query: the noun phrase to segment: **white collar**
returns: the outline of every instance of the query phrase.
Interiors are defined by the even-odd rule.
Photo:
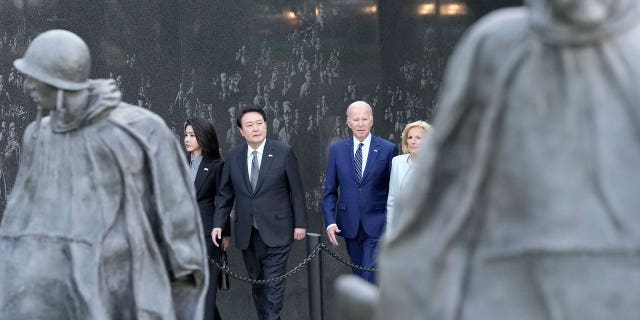
[[[367,146],[370,145],[372,138],[372,136],[370,132],[367,137],[362,141],[360,141],[354,136],[352,136],[354,144],[354,146],[356,146],[360,143],[362,142],[365,145],[363,146]]]
[[[259,146],[257,149],[253,149],[250,145],[247,144],[248,148],[247,149],[247,156],[249,157],[251,156],[253,151],[257,151],[258,155],[262,155],[263,153],[266,142],[266,138]]]

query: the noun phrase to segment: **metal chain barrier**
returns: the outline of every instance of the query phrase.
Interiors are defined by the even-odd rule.
[[[377,271],[375,267],[365,267],[358,265],[352,263],[339,255],[323,243],[320,243],[319,246],[336,260],[352,268],[354,268],[362,271],[373,272]]]
[[[269,283],[281,281],[299,271],[307,265],[321,250],[323,244],[319,243],[314,249],[311,254],[305,258],[302,262],[292,269],[284,274],[280,276],[268,279],[260,280],[253,279],[237,274],[230,270],[228,266],[224,267],[217,261],[211,258],[209,259],[217,268],[233,277],[233,278],[256,285],[263,285]]]
[[[254,285],[261,285],[281,281],[293,275],[302,269],[316,256],[322,251],[325,251],[335,259],[345,265],[362,271],[375,272],[377,268],[373,267],[369,268],[354,264],[348,261],[329,248],[326,244],[320,242],[308,256],[304,259],[297,266],[280,276],[272,278],[260,280],[254,279],[240,275],[230,270],[229,266],[222,266],[219,262],[212,258],[209,258],[210,263],[216,266],[220,270],[226,273],[232,277],[238,280],[250,283]]]

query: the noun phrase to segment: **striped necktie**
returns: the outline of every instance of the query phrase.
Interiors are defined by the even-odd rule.
[[[362,148],[364,144],[363,143],[359,143],[358,148],[355,154],[354,159],[354,167],[356,174],[358,184],[359,183],[361,183],[363,174],[362,171],[362,160],[363,162],[362,155]]]

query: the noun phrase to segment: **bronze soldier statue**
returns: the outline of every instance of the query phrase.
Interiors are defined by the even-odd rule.
[[[89,80],[90,54],[84,41],[70,31],[52,30],[36,36],[22,57],[14,62],[15,67],[26,76],[25,86],[38,106],[38,117],[25,131],[20,167],[0,227],[0,319],[194,319],[202,317],[202,300],[207,281],[207,265],[198,208],[194,199],[193,184],[188,177],[181,149],[176,139],[160,117],[146,110],[121,102],[121,94],[113,80]]]
[[[381,251],[379,262],[380,285],[379,300],[370,292],[365,299],[349,298],[376,309],[375,319],[494,320],[557,320],[637,319],[640,314],[640,119],[638,84],[640,80],[640,3],[636,0],[525,0],[526,7],[504,9],[487,15],[467,32],[450,59],[439,101],[439,113],[435,119],[434,132],[427,140],[411,189],[399,200],[398,229]],[[358,286],[343,280],[343,293]]]

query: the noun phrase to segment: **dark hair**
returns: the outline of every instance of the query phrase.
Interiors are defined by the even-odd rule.
[[[219,147],[219,143],[215,129],[213,125],[210,121],[204,119],[198,118],[191,118],[186,121],[184,127],[185,131],[187,126],[192,126],[196,139],[196,140],[202,149],[202,154],[204,159],[211,160],[217,160],[221,158]]]
[[[257,106],[247,106],[241,110],[240,115],[239,115],[236,120],[238,128],[242,128],[241,118],[247,113],[251,112],[255,112],[259,113],[262,117],[265,123],[267,122],[267,119],[265,111],[261,108]]]

